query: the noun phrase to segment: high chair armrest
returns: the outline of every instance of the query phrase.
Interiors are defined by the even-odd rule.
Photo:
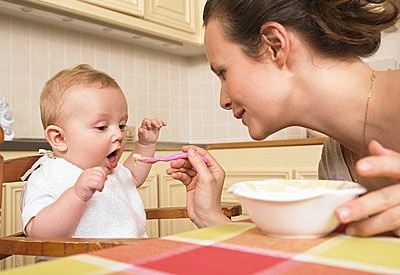
[[[160,208],[149,208],[145,209],[146,214],[146,218],[149,220],[154,219],[168,219],[189,218],[188,214],[187,209],[186,207],[164,207]],[[230,218],[232,217],[241,215],[242,211],[241,205],[239,204],[222,204],[221,206],[222,210],[226,217]]]
[[[60,257],[89,252],[126,244],[131,244],[145,239],[131,238],[133,239],[112,239],[90,238],[43,238],[27,237],[22,233],[16,234],[0,238],[0,259],[3,259],[11,255],[23,255],[46,256]],[[147,240],[150,238],[144,238]]]

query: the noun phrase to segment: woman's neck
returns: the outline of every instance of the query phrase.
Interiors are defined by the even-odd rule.
[[[298,98],[296,102],[305,102],[298,111],[298,120],[297,124],[319,131],[337,140],[343,145],[356,154],[360,154],[364,147],[362,144],[366,105],[370,88],[373,83],[372,95],[369,107],[369,112],[375,111],[376,118],[380,116],[376,112],[374,104],[377,98],[375,94],[376,86],[375,80],[371,83],[371,75],[373,71],[368,65],[359,60],[352,62],[345,62],[331,61],[325,64],[316,60],[312,63],[308,64],[308,69],[303,71],[303,76],[302,86],[300,86],[299,94],[303,100]],[[367,121],[367,126],[371,123]]]

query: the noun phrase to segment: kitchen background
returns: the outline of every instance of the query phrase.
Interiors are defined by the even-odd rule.
[[[107,34],[94,34],[69,28],[65,21],[65,27],[19,16],[2,11],[0,15],[0,98],[7,97],[11,107],[14,120],[13,128],[16,138],[43,138],[39,109],[39,95],[44,82],[58,71],[82,63],[86,63],[106,72],[117,80],[127,97],[129,106],[130,125],[137,126],[143,117],[155,117],[167,120],[168,126],[161,132],[160,141],[200,143],[210,143],[232,141],[246,141],[251,140],[245,127],[233,117],[231,112],[222,110],[219,106],[219,80],[211,72],[204,54],[185,56],[148,47],[116,39]],[[382,46],[377,54],[367,60],[377,69],[397,68],[400,61],[400,31],[395,29],[383,34]],[[299,127],[290,127],[272,135],[267,139],[301,138],[306,136],[306,130]]]

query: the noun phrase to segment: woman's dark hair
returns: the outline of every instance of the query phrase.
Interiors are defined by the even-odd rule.
[[[242,45],[245,53],[255,59],[261,55],[261,37],[260,33],[261,27],[265,22],[272,21],[277,22],[299,34],[309,45],[323,55],[343,59],[350,59],[358,57],[366,57],[375,53],[379,47],[381,39],[381,31],[395,24],[399,13],[399,4],[392,0],[387,1],[381,0],[250,0],[208,0],[205,6],[203,16],[204,25],[206,26],[211,18],[217,18],[222,24],[224,33],[230,41]]]

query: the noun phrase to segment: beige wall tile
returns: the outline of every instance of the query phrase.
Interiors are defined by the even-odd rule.
[[[28,56],[23,56],[13,55],[12,58],[11,66],[12,70],[12,75],[15,76],[22,77],[26,77],[26,78],[30,76],[30,60]]]
[[[10,84],[10,75],[8,74],[1,74],[0,72],[0,100],[4,97],[10,99],[12,95],[11,93]],[[5,71],[0,71],[1,72],[3,73]]]
[[[0,43],[0,54],[5,54],[10,55],[11,51],[11,36],[7,33],[2,33],[0,30],[0,41],[3,43]],[[1,25],[1,21],[0,23]]]
[[[0,61],[1,59],[0,66],[0,74],[5,74],[9,75],[11,71],[11,58],[10,54],[0,52]]]

